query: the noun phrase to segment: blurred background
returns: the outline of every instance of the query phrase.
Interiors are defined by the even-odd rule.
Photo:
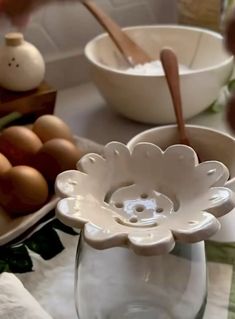
[[[33,15],[30,24],[23,30],[26,40],[36,45],[43,55],[47,63],[47,71],[46,80],[58,89],[62,89],[75,86],[85,82],[89,81],[89,74],[86,61],[83,54],[84,45],[95,36],[104,31],[102,29],[91,15],[81,4],[72,2],[63,5],[55,4],[44,8]],[[108,13],[122,26],[161,24],[176,23],[189,25],[202,26],[216,31],[220,30],[222,13],[225,7],[230,6],[235,0],[138,0],[97,0],[97,3]],[[12,27],[1,21],[0,36],[0,40],[3,40],[3,35],[9,31],[16,31]]]
[[[41,10],[33,15],[31,22],[26,29],[22,30],[25,35],[25,39],[36,45],[43,55],[47,63],[47,73],[46,77],[47,81],[58,89],[62,89],[78,85],[89,80],[87,64],[83,54],[84,45],[95,36],[104,31],[102,29],[88,11],[79,3],[69,3],[64,5],[52,5]],[[97,3],[111,15],[121,26],[144,25],[160,23],[174,23],[177,19],[177,0],[97,0]],[[15,30],[8,26],[2,22],[1,31],[1,41],[5,32]]]

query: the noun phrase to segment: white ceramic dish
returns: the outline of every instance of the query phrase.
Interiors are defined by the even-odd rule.
[[[180,75],[184,115],[186,119],[191,117],[206,109],[217,98],[221,88],[227,81],[232,71],[233,61],[233,57],[227,54],[224,49],[222,36],[214,32],[198,28],[173,25],[166,25],[162,26],[142,26],[126,28],[125,30],[154,60],[159,59],[160,50],[164,47],[172,47],[175,51],[179,59],[179,63],[190,69],[190,71]],[[128,74],[124,71],[127,67],[119,52],[112,42],[107,34],[102,34],[88,43],[85,49],[85,54],[91,66],[91,72],[92,78],[96,85],[107,102],[107,104],[121,114],[131,119],[142,122],[162,124],[171,123],[175,123],[175,117],[168,89],[164,75],[148,75]]]
[[[193,147],[200,157],[201,161],[214,160],[219,161],[226,165],[230,173],[230,178],[226,185],[225,185],[235,192],[235,139],[229,135],[216,130],[200,126],[192,125],[187,125],[187,131]],[[164,149],[171,145],[179,142],[177,131],[177,127],[174,125],[164,126],[147,130],[137,135],[129,141],[128,146],[132,150],[136,144],[142,142],[149,142],[155,144]],[[229,214],[219,219],[221,225],[221,229],[216,235],[212,237],[213,240],[225,242],[235,242],[235,208]]]
[[[37,211],[31,214],[24,216],[16,218],[11,218],[8,213],[0,207],[0,247],[16,239],[36,224],[44,217],[55,208],[58,198],[54,195],[47,204]],[[75,137],[76,143],[82,151],[85,154],[90,152],[101,153],[104,147],[91,141],[83,138]]]
[[[235,206],[235,197],[233,192],[224,186],[228,179],[229,175],[228,169],[221,163],[217,161],[210,161],[199,163],[195,151],[184,145],[172,145],[163,152],[158,146],[148,143],[137,143],[131,152],[126,145],[117,142],[113,142],[106,145],[104,149],[104,156],[93,154],[88,154],[81,159],[78,164],[79,170],[71,170],[59,174],[56,180],[56,193],[62,198],[57,205],[57,215],[60,220],[71,227],[83,228],[85,241],[92,247],[100,250],[109,248],[126,246],[141,255],[156,255],[168,253],[174,248],[175,242],[192,243],[203,241],[216,233],[220,227],[217,218],[229,213]]]

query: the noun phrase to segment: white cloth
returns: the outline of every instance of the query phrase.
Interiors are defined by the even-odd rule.
[[[33,297],[24,287],[20,281],[15,275],[7,273],[0,274],[0,318],[3,319],[52,319],[42,308],[39,304]]]
[[[59,254],[51,260],[43,260],[37,253],[30,252],[34,267],[34,271],[22,274],[15,274],[21,281],[25,287],[48,313],[55,319],[78,319],[75,306],[74,289],[74,279],[75,259],[78,240],[78,236],[72,236],[58,230],[57,232],[65,249]]]

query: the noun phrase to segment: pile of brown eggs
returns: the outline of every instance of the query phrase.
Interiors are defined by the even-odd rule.
[[[17,216],[31,213],[39,209],[47,202],[50,195],[54,190],[54,183],[57,175],[63,171],[76,168],[76,164],[81,157],[81,153],[75,143],[71,132],[69,128],[62,120],[55,116],[51,115],[44,115],[37,119],[33,125],[32,129],[20,126],[12,126],[3,130],[0,136],[0,205],[13,216]]]

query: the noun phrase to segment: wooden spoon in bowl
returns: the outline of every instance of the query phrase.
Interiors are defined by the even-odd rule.
[[[108,33],[113,41],[116,45],[124,57],[127,62],[130,66],[134,66],[139,64],[143,64],[151,62],[152,60],[143,49],[136,44],[110,17],[98,7],[94,1],[90,0],[81,0],[82,4],[88,9],[97,20]]]
[[[160,54],[160,58],[164,71],[170,92],[173,104],[177,122],[180,139],[180,143],[187,145],[191,147],[191,144],[187,135],[184,118],[183,116],[182,103],[180,89],[179,66],[177,57],[175,53],[172,49],[168,48],[164,48]]]

